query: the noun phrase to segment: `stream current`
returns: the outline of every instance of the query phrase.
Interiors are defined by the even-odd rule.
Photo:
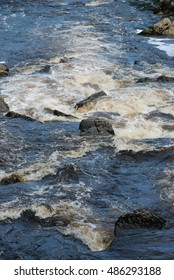
[[[153,6],[151,1],[131,1],[97,0],[76,1],[40,0],[0,0],[0,61],[10,67],[10,75],[0,79],[0,93],[11,110],[36,119],[32,122],[21,118],[15,119],[0,115],[0,259],[174,259],[174,253],[174,125],[174,98],[173,83],[135,83],[141,78],[147,77],[154,78],[162,75],[174,77],[173,69],[174,59],[173,46],[174,40],[163,38],[148,38],[138,35],[139,31],[156,22],[160,17],[153,14]],[[149,208],[166,220],[166,226],[162,230],[150,229],[133,229],[122,231],[114,238],[114,223],[122,215],[140,208]],[[90,116],[103,117],[110,121],[115,133],[113,137],[97,137],[80,135],[79,124],[81,120]],[[75,105],[80,101],[99,91],[103,91],[108,95],[90,106],[76,110]],[[69,119],[52,115],[47,108],[73,115],[75,118]],[[7,182],[7,178],[14,174],[21,178],[21,182]],[[35,218],[30,216],[35,212]]]

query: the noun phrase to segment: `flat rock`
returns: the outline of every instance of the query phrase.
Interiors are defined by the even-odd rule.
[[[36,120],[28,116],[12,111],[10,111],[4,116],[11,118],[20,118],[24,119],[28,121],[36,121]]]
[[[70,114],[67,114],[58,110],[53,110],[49,108],[44,108],[44,110],[48,113],[52,114],[59,117],[64,117],[70,119],[76,118],[76,117]]]
[[[82,133],[82,135],[95,135],[93,136],[102,135],[115,135],[114,131],[110,122],[107,120],[103,118],[90,118],[82,120],[79,126],[79,128]]]
[[[93,108],[99,99],[103,98],[104,97],[108,95],[103,91],[99,91],[101,92],[98,92],[81,101],[76,104],[75,107],[77,111],[80,111],[84,109],[85,108],[89,109],[88,110]]]

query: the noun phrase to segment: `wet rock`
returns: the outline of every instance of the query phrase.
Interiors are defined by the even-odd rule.
[[[164,125],[161,127],[165,130],[170,131],[174,131],[174,125]]]
[[[28,121],[36,121],[36,120],[28,116],[12,111],[10,111],[4,116],[12,118],[20,118],[24,119]]]
[[[70,164],[69,165],[65,165],[64,167],[59,169],[56,174],[56,177],[59,182],[71,182],[78,183],[79,181],[78,171],[81,171],[77,169],[74,165]]]
[[[41,225],[42,226],[47,226],[51,227],[58,226],[67,226],[70,222],[69,220],[64,217],[62,217],[58,215],[54,215],[46,218],[42,218],[38,216],[36,216],[36,212],[30,209],[27,209],[21,212],[20,219],[23,221],[27,221],[33,223],[37,223]]]
[[[164,83],[169,82],[174,82],[174,77],[170,77],[162,75],[156,78],[152,78],[148,77],[141,78],[135,83],[140,83],[155,82],[160,82]]]
[[[58,110],[53,110],[49,108],[44,108],[44,110],[48,113],[52,114],[59,117],[64,117],[69,119],[76,118],[76,117],[70,114],[67,114],[62,112]]]
[[[23,177],[17,174],[12,174],[8,177],[3,178],[0,182],[0,184],[6,185],[18,183],[23,182]]]
[[[82,120],[79,126],[80,132],[81,130],[82,135],[95,135],[93,136],[102,135],[115,135],[114,131],[110,122],[107,120],[103,118],[90,118]]]
[[[39,217],[36,216],[36,212],[32,211],[34,210],[29,209],[22,211],[22,212],[20,216],[22,220],[32,221],[35,222],[39,222]]]
[[[9,72],[9,71],[8,67],[4,64],[0,64],[0,77],[7,76]]]
[[[5,113],[9,111],[9,107],[7,103],[6,103],[2,97],[0,97],[0,113]]]
[[[46,74],[50,72],[50,70],[51,66],[49,65],[45,65],[44,67],[40,69],[37,73]]]
[[[174,121],[174,115],[167,113],[169,114],[161,112],[158,110],[154,110],[156,111],[153,111],[146,115],[145,116],[146,119],[160,119],[164,121]]]
[[[140,31],[139,35],[148,36],[161,36],[163,35],[173,37],[174,35],[174,21],[169,18],[164,18],[155,24],[147,28],[141,32]]]
[[[82,111],[80,110],[84,109],[84,107],[88,109],[88,110],[94,107],[98,100],[104,97],[104,96],[108,96],[107,95],[104,91],[99,91],[101,92],[98,92],[81,101],[76,104],[75,107],[77,110],[78,111]]]
[[[150,210],[146,208],[141,208],[143,209],[138,209],[131,213],[130,213],[120,216],[118,220],[116,221],[114,231],[114,235],[117,235],[117,232],[120,230],[118,229],[131,228],[147,228],[161,229],[163,228],[165,224],[165,220],[155,214]]]
[[[169,15],[174,15],[174,0],[160,0],[160,4],[158,8],[156,10],[155,8],[155,13],[161,13]]]

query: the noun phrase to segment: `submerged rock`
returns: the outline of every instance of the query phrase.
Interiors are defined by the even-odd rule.
[[[104,91],[100,91],[100,92],[94,94],[83,100],[79,102],[75,105],[75,108],[79,111],[83,110],[84,108],[89,110],[95,106],[95,105],[99,99],[105,97],[103,96],[107,96],[107,95]]]
[[[174,37],[174,22],[169,18],[164,18],[155,24],[147,28],[141,32],[140,31],[139,35],[148,36],[163,36],[161,35],[170,36]]]
[[[23,182],[23,177],[17,174],[12,174],[8,177],[3,178],[0,182],[0,184],[6,185],[18,183]]]
[[[72,182],[76,183],[77,182],[78,184],[79,180],[78,171],[76,167],[74,165],[70,164],[68,165],[66,165],[62,168],[58,169],[57,173],[56,174],[56,179],[60,182]]]
[[[71,118],[76,118],[76,117],[70,114],[67,114],[62,112],[58,110],[53,110],[49,108],[44,108],[44,110],[48,113],[52,114],[59,117],[63,117],[73,119]]]
[[[82,133],[82,135],[95,135],[93,136],[102,135],[115,135],[114,131],[110,122],[107,120],[103,118],[90,118],[82,120],[79,126],[79,128]]]
[[[42,226],[58,226],[56,225],[63,226],[67,226],[70,222],[69,220],[65,218],[58,215],[53,215],[49,217],[43,218],[40,217],[36,215],[36,212],[30,209],[25,209],[27,210],[23,210],[20,216],[20,220],[21,218],[23,221],[27,221],[31,223],[37,223],[41,225]]]
[[[117,235],[117,233],[119,229],[130,228],[147,228],[161,229],[163,228],[165,224],[165,220],[152,212],[149,209],[145,208],[141,208],[143,209],[138,209],[131,213],[130,213],[120,216],[118,220],[116,221],[114,231],[114,235]]]
[[[28,116],[12,111],[9,111],[5,116],[12,118],[20,118],[24,119],[28,121],[36,121],[36,120]]]
[[[38,71],[37,72],[37,73],[46,74],[50,72],[51,66],[50,65],[46,65]]]
[[[138,79],[136,83],[140,83],[153,82],[160,82],[164,83],[169,82],[174,82],[174,77],[170,77],[162,75],[156,78],[152,78],[148,77],[140,78],[139,81]]]
[[[0,77],[5,76],[7,76],[9,72],[9,71],[8,67],[4,64],[0,64]]]
[[[2,97],[0,97],[0,113],[5,113],[9,111],[9,107],[7,103],[6,103]]]

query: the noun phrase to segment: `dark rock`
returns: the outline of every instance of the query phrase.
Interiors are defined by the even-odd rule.
[[[116,221],[114,231],[114,235],[117,235],[117,233],[119,229],[130,228],[147,228],[161,229],[163,228],[165,224],[165,220],[162,218],[153,213],[148,209],[146,208],[141,208],[143,209],[138,209],[131,213],[130,213],[120,216],[118,220]]]
[[[56,174],[56,177],[59,182],[79,182],[79,177],[77,172],[81,170],[77,170],[77,169],[74,165],[70,164],[69,165],[65,165],[64,167],[59,169]]]
[[[157,78],[157,82],[164,82],[162,83],[169,82],[174,82],[174,77],[172,77],[162,76],[164,75],[160,76]]]
[[[56,225],[63,226],[67,226],[70,222],[69,220],[63,217],[62,217],[55,215],[54,215],[50,217],[44,218],[45,219],[38,217],[40,216],[36,216],[36,212],[30,209],[23,210],[20,216],[20,220],[21,219],[24,221],[28,221],[32,223],[37,223],[41,225],[42,226],[58,226]]]
[[[162,127],[164,130],[173,131],[174,131],[174,125],[163,125]]]
[[[0,113],[5,113],[9,111],[9,106],[7,105],[2,97],[0,97]]]
[[[53,110],[48,108],[44,108],[44,110],[48,113],[52,114],[59,117],[64,117],[72,119],[73,118],[77,118],[75,116],[68,114],[62,112],[57,110]]]
[[[45,73],[46,74],[50,72],[51,65],[50,67],[50,65],[46,65],[36,73],[42,73],[40,74],[44,73],[43,74]]]
[[[84,107],[88,107],[86,108],[91,109],[96,104],[99,99],[105,96],[107,96],[107,94],[103,91],[99,91],[101,92],[96,93],[81,101],[76,104],[75,107],[78,111]]]
[[[114,131],[110,122],[107,120],[103,118],[89,118],[81,121],[79,128],[82,133],[82,135],[115,135]]]
[[[22,212],[20,216],[22,220],[25,220],[37,222],[39,221],[39,217],[36,216],[36,212],[35,212],[30,209],[27,209],[23,211]]]
[[[164,113],[157,110],[153,111],[146,115],[145,116],[146,119],[162,119],[164,121],[174,121],[174,116],[171,114]]]
[[[162,76],[160,76],[156,78],[152,78],[148,77],[140,78],[139,81],[138,79],[136,83],[140,83],[155,82],[160,82],[164,83],[169,82],[174,82],[174,77],[169,77],[161,75]]]
[[[0,77],[7,76],[9,72],[9,71],[8,67],[4,64],[0,64]]]
[[[160,13],[160,12],[167,15],[174,15],[174,0],[160,0],[160,4],[159,6],[155,11],[156,13]]]
[[[36,120],[28,116],[18,113],[17,113],[13,111],[9,111],[5,116],[12,118],[20,118],[24,119],[28,121],[36,121]]]
[[[155,24],[147,28],[141,32],[140,31],[139,35],[148,36],[164,36],[162,35],[173,37],[174,35],[174,22],[169,18],[164,18]]]
[[[18,183],[23,182],[23,177],[19,175],[15,174],[13,174],[8,177],[3,178],[0,182],[0,184],[6,185]]]

